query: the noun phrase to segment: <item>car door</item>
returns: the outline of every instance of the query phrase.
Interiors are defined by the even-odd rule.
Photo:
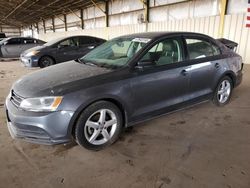
[[[58,43],[57,46],[56,56],[57,62],[64,62],[77,59],[78,57],[79,42],[78,37],[72,37],[67,39],[66,39]]]
[[[189,60],[187,61],[190,65],[186,70],[189,75],[190,73],[190,86],[189,95],[190,99],[192,99],[204,96],[208,96],[213,93],[214,81],[216,79],[216,71],[219,67],[218,59],[220,59],[220,51],[218,47],[210,41],[208,39],[199,37],[185,37],[185,41],[188,54],[188,58]]]
[[[173,110],[177,105],[182,103],[187,100],[187,96],[189,84],[189,75],[184,72],[188,68],[183,61],[184,59],[184,54],[182,42],[181,38],[168,38],[157,43],[141,58],[139,62],[143,62],[148,61],[153,62],[153,66],[145,67],[141,69],[139,65],[135,70],[133,79],[131,81],[131,85],[132,91],[134,98],[134,112],[133,117],[135,118],[131,121],[136,121],[136,119],[142,117],[146,118],[158,114],[160,114],[169,110]]]
[[[8,58],[10,58],[19,57],[22,51],[23,39],[21,38],[11,38],[3,44],[1,48],[2,53],[3,57]]]

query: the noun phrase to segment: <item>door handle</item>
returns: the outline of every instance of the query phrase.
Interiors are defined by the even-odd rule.
[[[216,69],[220,68],[220,67],[219,63],[216,63],[215,66]]]
[[[188,73],[188,71],[184,69],[184,70],[181,71],[181,75],[186,76]]]

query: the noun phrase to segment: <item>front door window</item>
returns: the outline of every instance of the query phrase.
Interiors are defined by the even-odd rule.
[[[160,42],[155,45],[146,53],[142,59],[142,60],[147,61],[147,60],[154,63],[157,66],[176,63],[179,62],[180,62],[183,60],[182,49],[180,41],[177,39],[167,39]]]

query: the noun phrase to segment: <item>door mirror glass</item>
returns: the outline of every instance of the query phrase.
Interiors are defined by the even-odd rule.
[[[95,46],[88,46],[88,49],[91,50],[95,48]]]
[[[64,48],[65,47],[67,46],[60,44],[58,44],[57,48],[60,49]]]

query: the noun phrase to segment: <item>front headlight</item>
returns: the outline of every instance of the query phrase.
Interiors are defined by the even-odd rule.
[[[20,103],[20,108],[21,108],[28,111],[43,112],[45,112],[56,111],[59,105],[61,104],[62,100],[63,97],[60,97],[56,96],[58,97],[45,97],[33,98],[29,98],[22,100],[21,105]]]
[[[40,52],[38,51],[30,51],[32,52],[28,52],[25,56],[31,57],[32,56],[36,55],[36,54]]]
[[[11,97],[11,89],[7,97],[7,99],[10,99]]]

